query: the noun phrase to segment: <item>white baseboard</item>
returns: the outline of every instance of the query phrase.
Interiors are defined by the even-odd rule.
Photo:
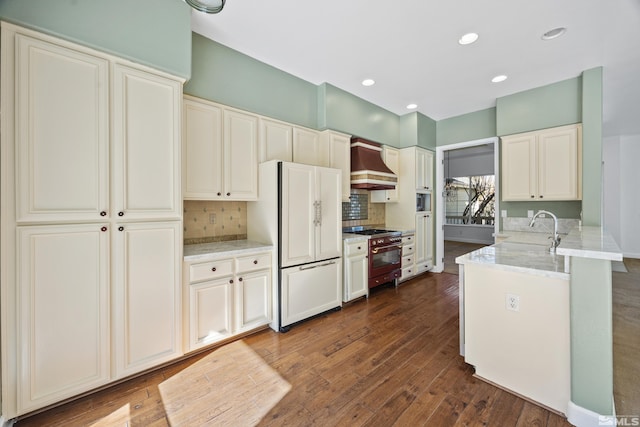
[[[579,427],[599,427],[611,425],[612,426],[617,426],[615,415],[602,415],[577,405],[573,402],[569,401],[567,409],[567,420],[573,425]]]
[[[626,258],[631,258],[640,259],[640,253],[633,253],[625,252],[624,254],[623,252],[623,257]]]
[[[5,419],[4,416],[0,416],[0,426],[5,427],[12,427],[15,423],[15,418],[8,420]]]

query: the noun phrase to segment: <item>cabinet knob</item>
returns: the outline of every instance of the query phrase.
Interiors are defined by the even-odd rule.
[[[243,280],[243,278],[241,277],[237,279],[240,281],[238,282],[242,282]]]
[[[212,267],[211,270],[213,272],[215,272],[217,270],[216,267]]]
[[[119,231],[123,231],[124,229],[123,225],[122,227],[121,225],[118,229]]]
[[[218,191],[217,196],[221,196],[222,194],[223,193],[219,192]]]
[[[118,216],[122,217],[123,215],[124,217],[124,213],[125,212],[122,211],[118,212]]]
[[[104,216],[103,217],[107,215],[106,211],[101,211],[100,214],[100,216]]]
[[[531,195],[531,198],[535,198],[535,196],[533,195]]]
[[[360,250],[361,248],[362,247],[358,246],[357,249]]]
[[[543,197],[543,195],[540,195],[539,198],[542,199]]]
[[[233,279],[230,279],[229,282],[231,285],[233,283]]]
[[[229,196],[232,194],[229,192],[227,192],[226,195]]]
[[[387,200],[390,200],[390,197],[387,197]]]
[[[107,228],[108,227],[105,226],[101,227],[101,231],[104,232],[108,231],[107,230]]]
[[[258,263],[258,260],[254,260],[253,263],[255,265],[259,264]]]

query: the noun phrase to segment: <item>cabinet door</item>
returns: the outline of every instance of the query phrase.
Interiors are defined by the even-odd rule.
[[[433,258],[433,235],[432,224],[433,226],[431,215],[427,213],[416,214],[416,231],[415,235],[416,239],[415,248],[415,263],[419,264]]]
[[[180,219],[182,214],[181,177],[180,167],[181,135],[180,129],[182,96],[182,87],[180,82],[128,67],[116,64],[114,68],[113,109],[114,148],[113,175],[115,213],[123,219]]]
[[[236,328],[235,333],[241,333],[260,326],[268,324],[271,320],[271,308],[272,304],[271,293],[271,270],[261,270],[249,273],[240,273],[237,275],[235,296],[236,318]]]
[[[293,127],[284,123],[277,122],[261,118],[260,121],[260,137],[259,160],[260,163],[270,160],[280,160],[290,162],[293,160],[293,150],[292,141]]]
[[[344,268],[344,282],[343,301],[346,302],[351,300],[368,294],[368,259],[364,256],[353,256],[346,258]]]
[[[431,191],[432,189],[433,154],[429,151],[417,148],[415,152],[416,162],[416,190],[423,190]]]
[[[94,388],[108,382],[110,378],[109,293],[108,241],[109,235],[105,225],[83,225],[18,227],[17,270],[17,325],[18,413],[25,413]]]
[[[536,139],[535,134],[526,134],[520,136],[506,137],[502,138],[502,167],[501,172],[502,196],[503,200],[513,201],[520,200],[528,200],[535,199],[537,194],[536,177],[537,173],[536,150]]]
[[[256,200],[258,191],[257,175],[258,167],[258,120],[257,116],[230,110],[224,110],[224,187],[224,200]]]
[[[181,222],[175,221],[160,223],[135,223],[119,225],[115,232],[113,303],[113,313],[116,377],[121,378],[152,367],[175,358],[181,356],[180,312],[180,258],[182,241]]]
[[[223,186],[223,154],[222,109],[215,105],[185,98],[183,106],[184,112],[184,119],[183,124],[184,130],[183,153],[184,199],[209,200],[222,198]]]
[[[292,163],[283,163],[282,168],[281,224],[282,234],[282,267],[290,266],[315,261],[315,237],[317,225],[317,220],[315,184],[315,169],[309,166]]]
[[[538,137],[538,163],[539,163],[537,180],[538,186],[538,198],[546,200],[581,200],[580,188],[579,163],[581,161],[578,129],[575,125],[541,132]]]
[[[323,165],[331,168],[340,169],[342,172],[341,199],[344,202],[348,202],[350,197],[350,191],[351,187],[350,180],[350,170],[351,166],[350,157],[350,138],[345,135],[329,132],[327,141],[328,157],[328,161]]]
[[[319,260],[342,256],[343,243],[342,238],[342,204],[340,195],[342,170],[327,168],[316,167],[316,199],[319,203],[318,210],[319,208],[318,223],[316,229],[315,259]]]
[[[109,95],[108,62],[103,59],[18,34],[16,40],[16,169],[17,221],[58,221],[101,220],[100,212],[109,212],[108,178],[109,174]]]
[[[232,322],[233,280],[232,275],[221,279],[189,285],[189,350],[191,351],[222,340],[232,336],[233,326]]]
[[[318,132],[314,131],[295,127],[293,130],[293,161],[296,163],[300,163],[310,165],[322,165],[322,163],[319,136]]]

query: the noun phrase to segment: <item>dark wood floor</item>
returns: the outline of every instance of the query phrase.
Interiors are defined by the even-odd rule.
[[[564,418],[477,379],[473,375],[473,370],[458,354],[458,276],[446,273],[428,274],[394,287],[374,291],[368,300],[360,300],[346,306],[340,311],[321,316],[296,326],[285,335],[265,330],[238,341],[18,422],[16,426],[104,426],[111,425],[178,426],[214,425],[309,426],[420,426],[484,425],[491,426],[556,426],[569,425]]]

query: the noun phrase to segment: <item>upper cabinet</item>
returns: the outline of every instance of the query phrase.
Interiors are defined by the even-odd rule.
[[[351,159],[350,151],[351,137],[348,135],[329,130],[321,132],[322,162],[321,166],[338,169],[342,170],[342,188],[341,197],[343,202],[349,202],[351,185],[350,181]]]
[[[260,163],[270,160],[279,160],[291,162],[293,159],[293,127],[289,124],[260,117],[260,124],[259,162]]]
[[[320,137],[318,132],[313,130],[296,127],[293,128],[293,162],[311,165],[322,165],[320,142]]]
[[[384,162],[389,169],[397,176],[399,176],[400,162],[400,151],[394,147],[384,146],[381,154]],[[398,201],[398,186],[394,189],[390,190],[378,190],[370,191],[371,202],[378,203],[386,202],[389,203],[393,203]]]
[[[433,153],[430,151],[415,147],[416,177],[415,182],[417,191],[432,191],[433,183]]]
[[[581,168],[582,160],[582,128],[581,124],[577,124],[502,137],[502,199],[506,201],[543,200],[580,200],[582,196]]]
[[[227,108],[221,105],[189,96],[184,96],[184,169],[185,179],[184,198],[189,200],[255,200],[257,196],[258,130],[258,116]]]

